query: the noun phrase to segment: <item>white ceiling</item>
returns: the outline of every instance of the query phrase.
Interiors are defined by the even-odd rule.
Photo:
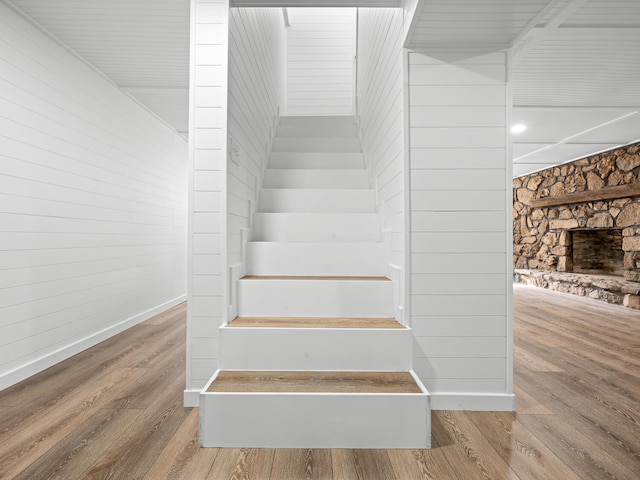
[[[513,74],[514,122],[525,123],[528,128],[523,134],[513,136],[514,175],[519,175],[640,139],[640,112],[640,90],[640,0],[455,0],[420,0],[407,44],[413,48],[449,49],[472,44],[479,50],[513,47]],[[189,0],[12,0],[13,4],[179,132],[186,134],[188,125]],[[259,0],[232,0],[234,6],[291,6],[350,5],[354,2],[361,6],[396,7],[405,2],[398,0]]]
[[[409,46],[418,49],[449,49],[458,45],[473,45],[480,51],[513,47],[513,62],[512,79],[514,108],[513,122],[528,125],[524,133],[513,136],[514,175],[520,175],[618,146],[640,140],[640,0],[455,0],[426,0],[420,5],[419,16]]]
[[[107,76],[120,88],[131,95],[180,133],[186,134],[188,130],[188,111],[190,0],[10,0],[14,5],[50,33]]]

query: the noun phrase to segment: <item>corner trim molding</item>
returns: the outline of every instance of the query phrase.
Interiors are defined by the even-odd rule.
[[[185,389],[183,396],[183,403],[185,408],[199,407],[199,396],[201,391],[200,389],[196,390],[192,389],[191,390]]]
[[[455,410],[478,411],[516,411],[516,398],[514,394],[484,394],[462,393],[435,393],[431,392],[431,406],[432,410]]]
[[[0,391],[5,389],[60,362],[69,358],[117,334],[166,310],[187,300],[187,295],[182,295],[164,303],[123,320],[62,347],[52,352],[48,353],[6,372],[0,373]]]

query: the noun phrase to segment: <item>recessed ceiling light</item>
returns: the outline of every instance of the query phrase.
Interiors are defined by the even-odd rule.
[[[526,131],[527,127],[525,124],[515,124],[510,128],[511,133],[517,134]]]

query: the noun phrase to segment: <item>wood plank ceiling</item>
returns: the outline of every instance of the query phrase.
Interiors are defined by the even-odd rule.
[[[108,77],[121,89],[131,95],[180,133],[187,134],[188,128],[189,29],[190,17],[190,0],[26,0],[11,0],[13,4],[47,31]]]
[[[407,46],[416,49],[450,49],[460,45],[475,45],[478,50],[513,47],[513,69],[514,123],[525,123],[528,129],[514,138],[514,174],[518,175],[640,139],[640,0],[455,0],[418,0],[415,19],[409,32]],[[26,0],[12,0],[13,4],[166,122],[185,135],[188,128],[189,0]],[[400,0],[233,0],[233,6],[326,6],[397,7],[407,2]]]
[[[621,145],[640,140],[640,0],[455,0],[427,0],[419,3],[417,20],[413,26],[408,46],[415,49],[437,50],[454,48],[458,45],[473,45],[479,51],[513,47],[513,122],[527,125],[526,131],[513,137],[514,175],[520,175]]]

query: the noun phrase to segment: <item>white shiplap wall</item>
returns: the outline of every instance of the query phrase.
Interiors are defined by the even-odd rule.
[[[293,8],[288,10],[291,25],[287,33],[287,115],[353,115],[353,108],[355,37],[355,28],[356,8]]]
[[[191,162],[189,196],[189,248],[188,271],[189,295],[187,327],[187,370],[185,400],[185,406],[198,406],[198,393],[218,367],[218,328],[226,317],[227,289],[228,281],[223,273],[226,269],[226,222],[222,212],[226,212],[227,150],[227,106],[228,102],[227,83],[228,61],[228,0],[192,0],[192,28],[190,108],[190,152]]]
[[[232,153],[228,166],[227,224],[228,246],[228,262],[232,270],[232,278],[245,274],[243,249],[250,226],[251,216],[255,210],[258,195],[277,123],[284,79],[286,36],[284,18],[280,9],[232,8],[230,16],[229,99],[229,134],[238,153]],[[233,311],[235,295],[230,300]],[[230,286],[235,290],[235,282]]]
[[[94,70],[15,11],[0,3],[0,390],[74,354],[184,299],[186,284],[187,147],[184,139],[157,119]]]
[[[219,328],[229,317],[227,308],[233,301],[233,295],[229,288],[234,283],[231,276],[243,273],[241,231],[249,227],[251,209],[254,208],[273,133],[280,100],[284,57],[284,21],[280,9],[229,9],[227,0],[214,1],[194,0],[192,61],[193,77],[191,105],[193,170],[192,174],[190,276],[188,323],[187,384],[185,394],[185,405],[198,406],[198,393],[219,366]]]
[[[410,116],[411,287],[410,303],[411,325],[414,331],[414,369],[433,395],[432,408],[512,410],[510,257],[511,241],[509,224],[510,210],[510,171],[506,129],[509,105],[506,77],[506,54],[502,52],[478,56],[451,53],[426,55],[414,52],[409,54]]]
[[[370,170],[378,204],[383,217],[383,229],[387,232],[389,275],[397,284],[396,315],[400,320],[402,315],[400,309],[403,295],[404,233],[404,158],[403,71],[402,43],[403,39],[403,14],[401,9],[360,9],[358,16],[358,30],[357,99],[360,131],[365,159]]]

